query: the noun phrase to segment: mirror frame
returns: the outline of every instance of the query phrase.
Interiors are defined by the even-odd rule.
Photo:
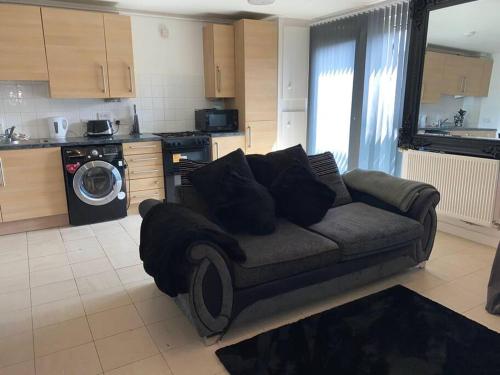
[[[494,159],[500,159],[500,139],[494,140],[448,136],[440,136],[424,134],[418,134],[418,123],[423,76],[424,63],[426,48],[429,17],[430,11],[475,1],[478,0],[411,0],[409,8],[410,16],[410,38],[408,48],[408,60],[405,91],[403,122],[402,126],[399,130],[398,141],[398,147],[405,149],[439,152]]]

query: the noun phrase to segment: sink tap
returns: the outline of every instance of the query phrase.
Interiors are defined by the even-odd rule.
[[[443,120],[438,120],[438,127],[440,128],[444,125],[445,125],[448,120],[448,118],[447,118]]]
[[[6,129],[5,128],[5,133],[6,137],[8,140],[12,140],[13,139],[13,135],[15,128],[15,126],[11,126],[13,127],[10,127]]]

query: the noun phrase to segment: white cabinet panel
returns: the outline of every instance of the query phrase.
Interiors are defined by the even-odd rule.
[[[307,146],[307,114],[304,110],[299,112],[281,112],[281,118],[279,142],[279,148],[282,149],[296,145],[301,144],[305,150]]]
[[[283,31],[283,69],[282,74],[283,84],[283,93],[282,95],[284,99],[294,99],[307,98],[308,94],[309,56],[309,28],[302,26],[284,26]]]

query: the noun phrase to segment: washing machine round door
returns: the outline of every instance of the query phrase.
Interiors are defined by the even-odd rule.
[[[115,199],[121,191],[123,181],[118,169],[108,162],[98,160],[88,162],[81,166],[75,173],[73,181],[73,188],[75,193],[80,200],[90,205],[97,206],[105,205]]]

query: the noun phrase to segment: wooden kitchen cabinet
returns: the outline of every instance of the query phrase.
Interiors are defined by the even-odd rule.
[[[206,24],[203,29],[204,76],[205,78],[205,96],[209,98],[227,98],[235,96],[235,64],[234,29],[233,25],[211,24]]]
[[[0,203],[2,222],[8,222],[68,214],[60,147],[45,148],[0,151]]]
[[[146,199],[157,199],[161,200],[165,198],[163,161],[163,155],[160,141],[153,141],[149,142],[143,142],[123,143],[123,149],[124,157],[127,167],[126,172],[126,176],[129,204],[128,213],[137,213],[139,203]]]
[[[272,151],[277,139],[277,130],[276,121],[260,121],[256,122],[247,122],[247,126],[245,130],[246,145],[245,149],[247,154],[265,154]]]
[[[42,14],[49,74],[49,85],[51,98],[109,98],[108,75],[103,17],[101,13],[90,12],[51,8],[42,8]]]
[[[242,149],[245,153],[245,135],[241,134],[242,135],[226,136],[222,136],[212,135],[212,157],[214,161],[238,149]]]
[[[130,17],[113,14],[104,14],[104,24],[106,44],[109,90],[109,96],[113,98],[118,98],[135,97],[135,87],[132,37]]]
[[[422,103],[435,103],[439,102],[442,92],[445,55],[441,53],[437,53],[432,51],[427,51],[425,57],[422,90],[422,95],[421,99]]]
[[[448,95],[465,96],[488,96],[492,70],[492,61],[484,58],[470,57],[448,54],[443,54],[445,55],[441,93]]]
[[[0,80],[48,80],[48,75],[40,7],[22,5],[4,4],[0,4]]]

